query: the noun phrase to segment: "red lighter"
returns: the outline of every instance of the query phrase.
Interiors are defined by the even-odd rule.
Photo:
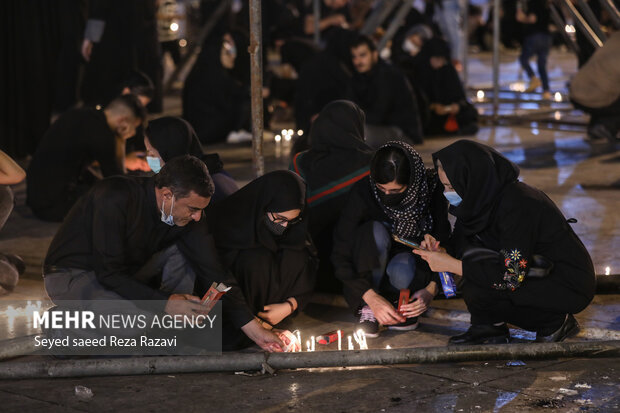
[[[408,289],[401,289],[399,298],[398,303],[398,312],[402,314],[401,307],[409,302],[410,290]]]
[[[316,337],[316,342],[319,344],[323,345],[327,345],[337,341],[338,337],[337,330],[333,330],[335,331],[332,331]]]

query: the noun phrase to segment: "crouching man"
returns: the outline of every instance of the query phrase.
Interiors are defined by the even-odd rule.
[[[219,264],[212,239],[203,225],[198,225],[214,191],[213,183],[204,163],[195,157],[187,155],[171,159],[154,178],[117,176],[100,181],[74,205],[51,243],[44,264],[43,276],[46,290],[52,301],[67,300],[159,300],[165,303],[164,312],[171,315],[198,315],[207,313],[193,294],[195,284],[207,288],[214,282],[223,282],[232,288],[223,298],[224,319],[241,330],[253,341],[266,351],[281,351],[283,344],[275,333],[264,329],[254,319],[234,278],[225,272]]]

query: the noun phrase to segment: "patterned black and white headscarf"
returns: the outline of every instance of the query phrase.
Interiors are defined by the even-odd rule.
[[[400,237],[418,241],[425,234],[431,231],[433,226],[433,220],[430,209],[431,198],[437,184],[436,172],[433,168],[425,169],[422,159],[416,150],[409,144],[399,141],[391,141],[380,147],[396,147],[403,150],[409,161],[411,170],[408,184],[404,198],[396,207],[388,207],[381,202],[375,180],[370,175],[370,185],[375,198],[386,214],[393,222],[392,233]]]

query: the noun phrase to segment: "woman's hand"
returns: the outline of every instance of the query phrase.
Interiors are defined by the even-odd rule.
[[[419,316],[425,312],[435,296],[438,290],[438,288],[435,282],[431,281],[427,287],[423,289],[416,291],[411,298],[409,303],[401,306],[401,311],[405,317],[410,318]]]
[[[459,260],[454,258],[445,252],[439,251],[413,250],[413,253],[418,255],[428,263],[432,271],[437,272],[450,272],[458,275],[462,275],[462,262]]]
[[[429,234],[425,234],[424,238],[420,244],[421,248],[430,251],[437,251],[441,250],[439,246],[440,242],[436,240],[433,236]]]
[[[256,320],[252,320],[242,327],[241,328],[244,333],[262,349],[269,352],[282,352],[285,347],[285,345],[277,334],[262,327]]]
[[[282,321],[283,319],[292,314],[291,307],[289,303],[285,302],[286,303],[281,303],[271,304],[264,306],[264,310],[256,315],[272,325],[276,325]]]
[[[370,289],[363,295],[363,299],[370,307],[374,314],[374,315],[378,322],[384,325],[393,325],[407,321],[403,316],[399,314],[392,304],[383,297],[375,292],[374,290]]]

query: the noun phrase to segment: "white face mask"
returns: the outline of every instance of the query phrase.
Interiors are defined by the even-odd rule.
[[[174,195],[173,195],[169,214],[167,216],[164,211],[165,199],[162,201],[161,214],[161,221],[170,226],[174,226],[175,225],[174,220],[172,213],[173,208],[174,204]]]
[[[404,50],[412,56],[414,56],[418,54],[420,50],[419,46],[413,42],[408,38],[403,42],[402,46],[403,50]]]

